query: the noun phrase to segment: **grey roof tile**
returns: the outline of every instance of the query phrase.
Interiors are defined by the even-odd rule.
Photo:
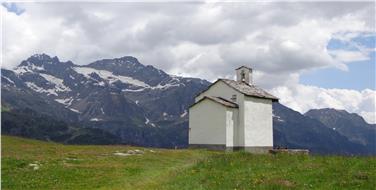
[[[254,85],[251,85],[244,82],[241,82],[228,79],[218,79],[224,82],[231,87],[240,92],[246,95],[256,97],[270,99],[274,101],[278,101],[278,98],[270,94],[264,90]]]

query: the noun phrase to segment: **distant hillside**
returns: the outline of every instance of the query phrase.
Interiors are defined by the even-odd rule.
[[[352,142],[345,136],[330,128],[329,128],[318,120],[303,115],[293,110],[278,103],[274,103],[273,106],[274,120],[273,118],[274,136],[274,145],[289,148],[298,148],[309,149],[312,153],[319,154],[329,154],[352,155],[371,155],[376,153],[366,148],[368,147],[357,142]]]
[[[24,137],[30,137],[41,140],[59,142],[69,144],[120,144],[120,138],[108,132],[104,131],[100,129],[79,127],[70,125],[62,121],[56,120],[55,118],[38,113],[30,109],[25,109],[23,110],[16,110],[2,111],[1,114],[1,129],[3,134],[14,135]]]
[[[8,136],[2,136],[1,185],[2,189],[22,190],[27,189],[159,189],[167,190],[186,189],[319,189],[373,189],[376,185],[376,174],[374,170],[376,163],[376,157],[305,156],[301,155],[254,155],[242,152],[230,153],[188,149],[182,150],[152,149],[127,146],[80,146],[64,145]]]
[[[309,110],[305,115],[311,118],[316,119],[322,123],[331,130],[336,131],[340,134],[348,138],[352,142],[364,145],[368,150],[369,152],[373,152],[373,154],[376,154],[376,125],[368,124],[363,118],[358,115],[353,113],[351,114],[344,110],[340,110],[332,109],[326,108],[328,109],[319,109]]]

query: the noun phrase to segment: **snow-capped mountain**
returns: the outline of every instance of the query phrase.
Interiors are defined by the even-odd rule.
[[[106,59],[94,62],[84,66],[75,65],[71,62],[62,62],[56,57],[51,57],[45,54],[38,54],[30,57],[13,70],[2,70],[2,87],[5,92],[9,91],[19,89],[36,93],[48,100],[52,100],[62,105],[66,108],[78,114],[80,121],[93,121],[120,120],[135,126],[140,126],[163,127],[166,120],[175,120],[179,118],[187,112],[188,105],[192,103],[191,96],[187,96],[187,92],[186,87],[190,89],[192,95],[205,88],[210,83],[200,79],[178,77],[169,75],[162,71],[151,66],[145,66],[138,62],[136,58],[128,56],[114,59]],[[164,124],[156,124],[162,120]],[[173,104],[179,102],[179,105]]]
[[[187,78],[170,75],[161,70],[149,65],[143,65],[136,58],[128,56],[112,59],[103,59],[84,65],[75,65],[72,61],[62,62],[58,58],[43,54],[39,54],[29,57],[13,70],[1,69],[2,107],[2,117],[2,130],[7,134],[57,141],[67,143],[101,144],[122,143],[144,146],[167,147],[186,147],[188,143],[188,107],[193,103],[195,95],[208,87],[210,83],[204,80],[195,78]],[[365,145],[353,140],[352,133],[357,134],[355,129],[350,133],[345,132],[353,126],[345,126],[342,130],[333,130],[339,122],[328,123],[315,119],[311,113],[306,116],[292,110],[276,102],[273,106],[274,144],[278,146],[293,148],[309,148],[313,153],[332,154],[375,154],[376,150],[370,150],[373,146]],[[376,127],[369,128],[375,134]],[[47,123],[51,123],[57,128],[51,127]]]
[[[112,59],[101,60],[82,66],[76,65],[70,61],[62,62],[56,57],[51,57],[45,54],[32,55],[13,70],[2,69],[2,104],[13,109],[20,109],[29,108],[41,113],[71,122],[79,122],[86,126],[106,129],[123,137],[145,135],[143,130],[154,130],[144,128],[160,128],[179,127],[182,123],[187,121],[187,108],[193,101],[194,95],[207,87],[209,82],[201,79],[172,76],[150,65],[146,66],[140,63],[136,58],[128,56]],[[135,143],[127,140],[126,142]]]

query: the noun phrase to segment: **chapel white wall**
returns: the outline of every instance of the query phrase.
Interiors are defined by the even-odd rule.
[[[238,109],[231,108],[227,108],[226,113],[226,147],[233,147],[238,145],[237,140],[238,137],[237,136],[238,117]]]
[[[205,96],[215,96],[224,98],[228,100],[231,100],[232,96],[236,95],[237,99],[235,103],[239,105],[238,111],[232,116],[237,118],[233,118],[233,120],[238,122],[234,126],[234,136],[233,145],[236,146],[244,146],[244,136],[245,138],[244,131],[244,99],[245,95],[241,93],[226,84],[222,81],[219,81],[213,85],[207,90],[195,98],[196,102],[200,100]]]
[[[245,139],[244,146],[249,147],[273,147],[273,133],[272,110],[272,100],[268,99],[264,99],[246,96],[244,100],[244,104],[245,108],[244,109],[245,117],[244,124],[245,128],[244,129]]]
[[[189,119],[189,144],[203,144],[222,145],[226,145],[226,124],[228,123],[227,118],[227,109],[223,106],[210,100],[205,99],[201,102],[190,108],[189,113],[190,114]]]
[[[207,90],[202,93],[195,98],[195,100],[196,102],[200,100],[205,96],[213,96],[220,97],[224,98],[230,101],[233,95],[237,95],[237,102],[235,103],[241,103],[244,95],[243,94],[228,86],[228,85],[221,81],[219,81],[213,85]]]

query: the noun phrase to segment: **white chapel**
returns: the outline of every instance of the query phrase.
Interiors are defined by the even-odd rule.
[[[195,97],[195,103],[189,108],[189,147],[195,147],[222,150],[232,150],[243,149],[246,151],[256,153],[264,153],[273,148],[273,132],[272,109],[272,102],[278,101],[278,98],[270,94],[264,90],[254,85],[252,78],[252,69],[245,66],[243,66],[236,69],[236,80],[223,79],[219,79],[208,87],[208,88]]]

